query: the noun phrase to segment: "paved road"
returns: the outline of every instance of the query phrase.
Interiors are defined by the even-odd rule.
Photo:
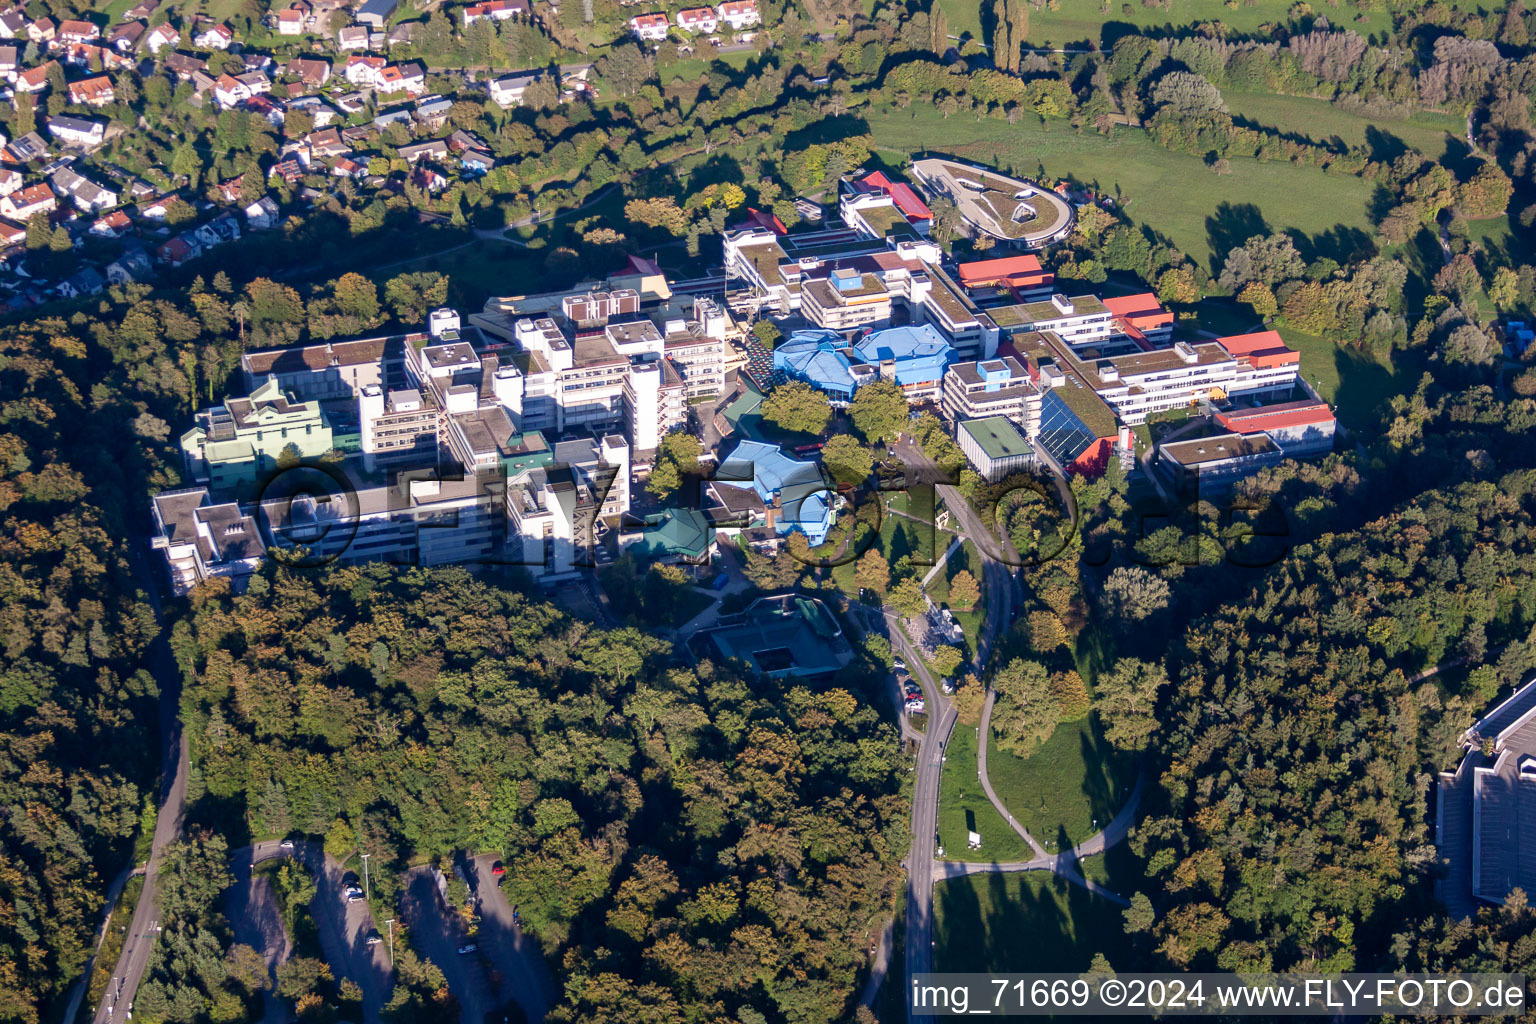
[[[482,954],[492,966],[499,981],[497,992],[500,1002],[515,1001],[531,1024],[538,1024],[560,996],[538,943],[523,934],[513,918],[513,909],[492,872],[492,867],[499,860],[495,854],[484,854],[473,859],[475,891],[480,898],[479,942]]]
[[[472,941],[463,917],[449,910],[439,896],[433,867],[421,866],[406,872],[406,891],[402,898],[403,915],[410,926],[410,937],[418,952],[442,970],[450,990],[460,1005],[462,1022],[482,1022],[499,1004],[486,968],[478,953],[460,954],[457,949]]]
[[[110,1024],[116,1005],[131,1006],[157,937],[159,920],[155,886],[164,851],[181,836],[189,770],[189,748],[179,720],[181,677],[168,644],[157,578],[137,545],[130,545],[129,557],[134,563],[140,584],[150,600],[160,632],[150,647],[148,666],[159,687],[159,725],[161,764],[161,798],[142,893],[130,923],[128,936],[106,992],[94,1015],[95,1024]]]
[[[231,853],[232,870],[238,879],[248,876],[253,865],[277,858],[295,857],[312,873],[316,884],[316,894],[308,907],[315,922],[323,956],[336,979],[351,979],[362,991],[365,1024],[375,1024],[381,1020],[381,1010],[391,997],[393,978],[385,942],[369,946],[365,938],[377,929],[367,902],[347,903],[341,883],[348,870],[325,852],[319,842],[299,841],[293,849],[283,849],[275,839],[239,849]],[[259,922],[230,919],[236,932],[260,928]]]

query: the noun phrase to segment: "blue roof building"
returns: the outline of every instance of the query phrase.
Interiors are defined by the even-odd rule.
[[[812,546],[822,544],[836,517],[831,506],[832,490],[823,482],[819,468],[815,463],[801,461],[785,454],[775,445],[744,439],[720,466],[716,475],[716,481],[751,486],[768,509],[776,532],[782,536],[797,531],[804,534]]]
[[[863,334],[850,342],[838,333],[822,329],[797,330],[773,350],[774,370],[789,379],[801,380],[826,393],[834,405],[847,405],[859,387],[880,379],[895,381],[913,403],[937,397],[946,368],[956,359],[955,349],[930,324],[889,328]]]

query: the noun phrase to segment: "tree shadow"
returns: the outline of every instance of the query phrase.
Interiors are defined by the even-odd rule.
[[[1271,230],[1261,211],[1255,204],[1247,203],[1234,204],[1223,201],[1216,209],[1214,213],[1206,218],[1207,241],[1211,252],[1211,274],[1218,275],[1228,253],[1256,235],[1269,235]]]

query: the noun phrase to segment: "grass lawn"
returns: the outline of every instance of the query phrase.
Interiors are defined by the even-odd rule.
[[[717,61],[739,71],[745,68],[758,54],[752,49],[721,54],[712,60],[684,57],[658,68],[658,78],[665,84],[694,81],[708,74],[712,65]]]
[[[1018,821],[1040,842],[1051,841],[1050,851],[1085,839],[1104,826],[1121,807],[1135,780],[1135,760],[1117,752],[1086,721],[1060,723],[1050,739],[1027,759],[992,745],[988,753],[989,775],[995,791]]]
[[[934,895],[935,972],[1078,972],[1088,969],[1095,953],[1103,953],[1115,968],[1124,970],[1135,963],[1121,907],[1051,873],[1037,872],[975,875],[936,883]],[[1107,881],[1106,857],[1094,857],[1080,864],[1086,875],[1123,893],[1135,890],[1134,881],[1123,886]],[[1132,861],[1121,847],[1109,852],[1108,858]],[[1134,879],[1129,869],[1123,874]]]
[[[1223,97],[1235,118],[1243,119],[1317,141],[1325,141],[1335,136],[1348,145],[1359,146],[1369,143],[1373,149],[1384,149],[1383,156],[1394,159],[1399,144],[1419,151],[1429,158],[1438,159],[1444,154],[1447,140],[1459,137],[1465,122],[1451,115],[1420,112],[1407,119],[1375,118],[1350,112],[1326,100],[1282,95],[1223,91]]]
[[[877,540],[871,542],[867,540],[856,549],[859,556],[870,549],[879,550],[892,567],[904,555],[910,555],[916,563],[919,575],[925,574],[939,555],[943,553],[952,539],[952,534],[933,529],[904,516],[888,515],[883,516]],[[833,579],[841,590],[851,595],[857,595],[855,580],[856,558],[832,568]]]
[[[1032,850],[990,803],[980,785],[977,766],[976,726],[957,724],[946,749],[937,816],[938,837],[946,859],[977,862],[1005,862],[1027,860],[1034,855]],[[967,848],[967,831],[976,831],[982,838],[981,849],[973,851]]]
[[[1301,353],[1301,372],[1325,400],[1334,405],[1340,418],[1347,426],[1358,427],[1374,422],[1391,397],[1417,385],[1417,376],[1377,360],[1370,352],[1300,332],[1290,328],[1280,327],[1279,332],[1288,345]]]
[[[1042,164],[1049,178],[1069,176],[1110,193],[1118,192],[1129,216],[1157,231],[1195,259],[1211,266],[1212,251],[1224,253],[1252,235],[1288,227],[1314,237],[1340,229],[1348,240],[1368,239],[1372,230],[1367,209],[1374,185],[1359,178],[1279,161],[1233,158],[1229,175],[1212,174],[1198,157],[1161,148],[1140,129],[1118,127],[1111,138],[1053,121],[1046,126],[1025,121],[1012,128],[964,114],[945,119],[933,105],[915,105],[906,110],[884,108],[867,112],[866,120],[878,146],[908,154],[921,147],[1035,178]]]
[[[1101,0],[1059,0],[1054,10],[1031,10],[1028,37],[1029,44],[1035,46],[1079,45],[1086,42],[1102,46],[1102,28],[1108,22],[1133,25],[1142,29],[1186,26],[1208,21],[1218,22],[1235,35],[1253,33],[1266,23],[1285,23],[1291,0],[1245,0],[1234,7],[1228,7],[1224,0],[1172,0],[1166,7],[1152,8],[1137,2],[1126,4]],[[1316,8],[1339,28],[1348,28],[1364,35],[1384,32],[1392,26],[1390,16],[1384,12],[1372,12],[1359,16],[1348,7],[1336,9],[1319,3]],[[966,4],[977,7],[976,0],[953,0],[954,8]]]
[[[1504,264],[1514,266],[1531,262],[1532,250],[1527,232],[1513,232],[1507,215],[1493,218],[1468,221],[1468,239],[1487,252],[1495,265]]]

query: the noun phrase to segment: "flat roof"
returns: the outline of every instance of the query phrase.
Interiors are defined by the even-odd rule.
[[[1032,454],[1032,449],[1012,421],[1001,415],[984,418],[960,421],[958,426],[971,437],[988,457],[994,460]]]
[[[1267,434],[1246,435],[1230,433],[1161,445],[1160,451],[1178,464],[1186,467],[1203,465],[1227,460],[1280,452],[1281,450]]]

